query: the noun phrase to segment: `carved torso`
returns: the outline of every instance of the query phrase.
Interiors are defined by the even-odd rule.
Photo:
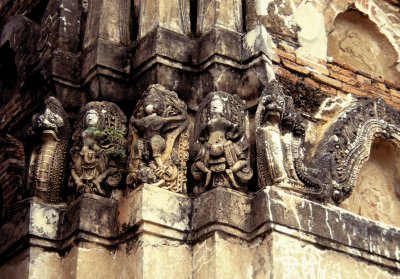
[[[202,144],[196,156],[195,162],[192,166],[192,174],[201,184],[196,187],[195,192],[200,193],[210,188],[219,187],[225,187],[238,189],[242,189],[252,177],[252,171],[249,166],[247,148],[247,140],[245,136],[245,131],[239,129],[241,128],[245,129],[246,125],[243,104],[239,99],[223,92],[215,92],[209,94],[200,107],[196,121],[196,126],[200,127],[195,134],[198,136],[197,142]],[[229,101],[224,103],[224,99]]]
[[[152,85],[147,89],[142,98],[138,103],[131,119],[131,149],[129,161],[127,182],[128,186],[135,187],[146,184],[163,188],[176,192],[186,192],[186,162],[188,158],[188,118],[186,110],[186,105],[177,97],[176,93],[166,90],[162,85]]]
[[[108,102],[91,102],[82,109],[80,113],[81,117],[76,126],[75,132],[73,137],[74,145],[71,151],[72,160],[71,175],[69,183],[71,188],[79,194],[86,193],[94,193],[105,196],[109,196],[112,190],[120,185],[126,157],[125,137],[126,129],[126,118],[122,111],[115,104]]]

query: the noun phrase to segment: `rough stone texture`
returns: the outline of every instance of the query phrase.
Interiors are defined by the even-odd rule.
[[[111,200],[86,193],[70,207],[43,204],[38,200],[31,200],[25,210],[18,210],[7,223],[21,229],[21,234],[8,234],[6,223],[0,227],[0,233],[5,236],[0,246],[0,272],[7,272],[7,278],[54,278],[56,274],[62,278],[258,278],[290,276],[297,279],[300,273],[305,278],[345,276],[357,266],[355,278],[364,278],[372,275],[390,279],[400,275],[399,253],[400,233],[398,229],[374,222],[332,206],[328,207],[294,196],[276,188],[270,187],[251,196],[228,189],[217,188],[194,199],[156,187],[140,187],[124,198],[117,212],[117,204]],[[20,247],[10,251],[7,247]],[[43,269],[48,263],[50,268]],[[25,223],[18,221],[25,219]]]
[[[339,206],[352,212],[368,218],[398,227],[400,227],[400,221],[398,217],[400,213],[400,190],[398,182],[399,178],[399,159],[397,149],[394,144],[377,140],[372,146],[371,153],[368,160],[363,166],[358,176],[357,183],[353,192],[349,199]]]
[[[292,3],[290,1],[268,0],[246,0],[246,28],[251,29],[257,24],[261,23],[269,30],[276,35],[288,38],[295,42],[297,41],[297,34],[300,29],[295,20],[293,12],[294,11]]]
[[[197,4],[197,11],[198,15],[197,24],[197,30],[198,34],[204,34],[216,27],[225,28],[237,32],[243,31],[242,4],[240,0],[219,0],[215,1],[211,0],[199,0]]]
[[[296,53],[301,56],[317,58],[324,59],[326,55],[327,45],[327,40],[324,20],[324,16],[321,12],[321,3],[317,3],[322,1],[311,2],[307,1],[302,1],[297,7],[293,7],[293,13],[295,21],[298,25],[300,30],[298,37],[301,47],[296,50]]]
[[[135,0],[135,5],[139,11],[138,15],[139,19],[138,25],[139,27],[138,34],[138,38],[144,37],[154,29],[160,27],[183,34],[188,34],[190,30],[189,0],[175,0],[171,1],[167,0],[158,1],[150,0]]]
[[[0,135],[0,146],[1,144],[0,153],[0,178],[2,182],[0,189],[1,196],[0,209],[0,216],[4,215],[3,214],[3,209],[9,207],[19,199],[17,198],[21,198],[23,194],[23,179],[25,168],[25,157],[23,143],[17,139],[11,136],[6,134],[7,135]]]
[[[388,269],[381,269],[371,265],[366,261],[360,261],[343,253],[332,251],[327,251],[303,241],[290,237],[285,234],[272,233],[273,260],[272,264],[274,277],[279,278],[355,278],[359,279],[366,278],[397,278],[399,274],[394,274]],[[307,265],[307,269],[302,268]]]
[[[249,115],[251,158],[256,158],[254,116],[260,95],[268,83],[278,77],[287,95],[293,97],[295,109],[310,125],[305,132],[310,156],[316,152],[312,143],[318,142],[329,128],[333,115],[327,110],[318,118],[315,113],[328,94],[344,98],[353,94],[360,96],[380,97],[395,108],[400,108],[400,86],[388,80],[367,72],[356,65],[331,60],[326,54],[328,33],[334,34],[335,19],[346,11],[355,9],[367,15],[398,54],[400,50],[398,7],[382,0],[272,0],[238,1],[234,0],[202,1],[189,0],[155,1],[100,0],[18,1],[2,0],[0,4],[0,26],[3,34],[0,47],[0,130],[21,142],[28,156],[32,148],[24,133],[32,115],[38,112],[45,96],[56,96],[64,106],[72,125],[78,117],[78,111],[90,101],[113,101],[128,116],[149,85],[158,83],[176,92],[188,107],[190,134],[194,127],[194,117],[204,97],[210,92],[219,90],[238,95],[245,102]],[[215,189],[196,198],[149,187],[142,187],[113,196],[117,201],[85,194],[70,204],[48,205],[36,199],[1,202],[6,208],[0,223],[0,274],[13,278],[194,278],[351,277],[400,277],[399,230],[391,225],[397,225],[397,197],[393,188],[380,186],[395,185],[395,168],[380,157],[391,149],[389,161],[396,161],[395,150],[387,147],[371,152],[371,160],[366,163],[347,208],[354,213],[332,206],[325,206],[275,188],[245,194],[225,189]],[[1,181],[4,199],[11,197],[14,180],[4,180],[1,173]],[[385,167],[386,177],[374,178],[378,183],[372,184],[371,176],[377,174],[376,162]],[[249,183],[249,190],[254,192],[258,188],[257,175]],[[5,177],[13,176],[13,170],[2,164]],[[383,136],[397,136],[381,125]],[[386,66],[395,68],[398,61],[390,60]],[[380,58],[370,57],[376,66]],[[189,194],[193,184],[189,175]],[[249,163],[255,171],[255,161]],[[380,221],[372,221],[357,214]]]
[[[379,76],[390,81],[395,81],[399,78],[399,73],[394,66],[398,60],[398,56],[395,50],[386,37],[380,33],[378,27],[363,14],[356,11],[351,11],[339,15],[335,20],[335,27],[333,31],[329,36],[328,53],[334,60],[342,63],[349,64],[358,69],[366,72],[374,76]],[[373,57],[379,57],[379,60],[370,59]]]
[[[23,278],[29,278],[29,270],[30,266],[29,259],[29,252],[30,248],[25,249],[27,250],[22,251],[16,256],[10,260],[8,262],[6,265],[0,265],[0,273],[3,274],[7,274],[7,277],[12,279]]]

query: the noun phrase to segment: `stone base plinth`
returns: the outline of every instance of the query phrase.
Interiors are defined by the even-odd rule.
[[[47,205],[36,199],[24,201],[8,213],[10,217],[0,226],[0,274],[6,274],[6,278],[181,278],[366,278],[395,278],[400,276],[400,230],[360,217],[336,207],[322,205],[292,195],[277,188],[271,188],[249,195],[226,189],[218,188],[194,198],[147,186],[136,189],[117,201],[86,194],[70,205]]]

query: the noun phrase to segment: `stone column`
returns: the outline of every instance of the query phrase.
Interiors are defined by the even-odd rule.
[[[185,35],[190,33],[190,17],[189,10],[190,6],[189,4],[190,0],[134,0],[135,6],[138,10],[138,14],[139,18],[138,23],[138,39],[142,38],[155,29],[159,27],[167,29]]]
[[[118,101],[123,98],[127,90],[124,84],[117,81],[124,79],[126,74],[130,72],[129,46],[131,39],[131,14],[131,1],[125,0],[99,0],[97,1],[90,1],[84,8],[87,13],[87,19],[83,42],[83,51],[82,76],[90,90],[91,99],[99,99],[100,95],[104,99],[112,101]],[[92,75],[95,71],[99,75]],[[111,75],[114,79],[108,77]]]
[[[197,33],[202,34],[206,33],[216,27],[227,29],[232,31],[241,32],[243,31],[242,0],[198,0],[198,8],[197,29]]]
[[[103,39],[112,43],[126,45],[129,43],[129,38],[130,6],[130,1],[126,0],[104,0],[100,1],[90,1],[87,7],[88,16],[85,33],[84,44],[84,48],[90,47],[92,45],[99,39]]]

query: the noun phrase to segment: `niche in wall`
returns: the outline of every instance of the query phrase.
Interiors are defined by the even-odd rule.
[[[368,18],[368,16],[356,10],[352,10],[340,14],[335,18],[333,30],[328,34],[328,56],[332,57],[334,61],[352,66],[355,69],[363,71],[376,77],[381,77],[392,82],[397,82],[400,76],[400,74],[395,67],[398,57],[397,53],[389,41],[379,30],[378,26]]]
[[[353,191],[352,195],[340,205],[340,207],[367,218],[400,227],[400,148],[393,143],[380,139],[376,139],[372,145],[369,158],[362,166],[358,175],[356,184]]]

